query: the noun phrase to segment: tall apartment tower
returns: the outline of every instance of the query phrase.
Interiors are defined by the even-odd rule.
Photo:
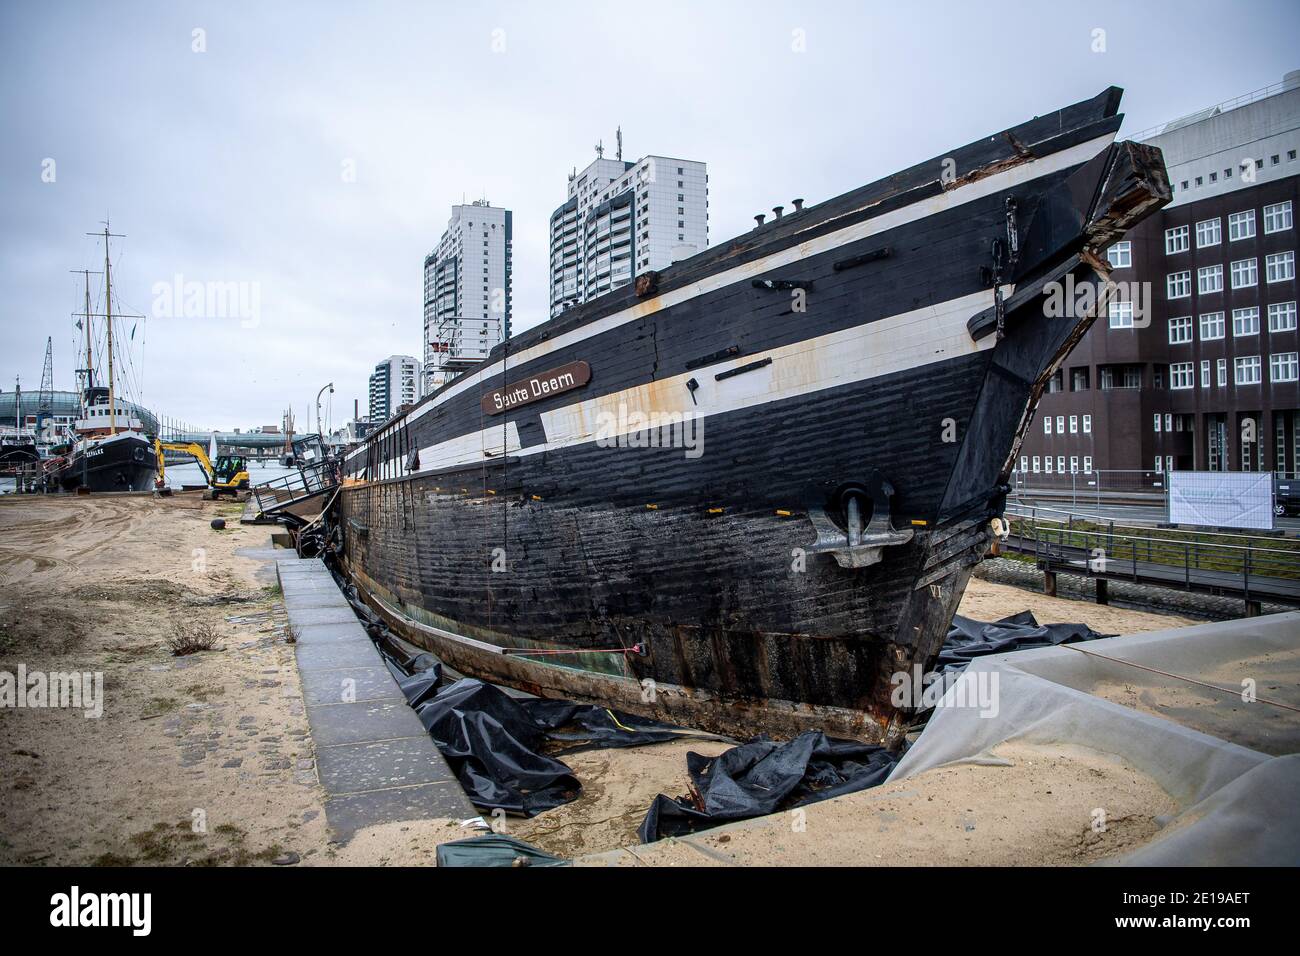
[[[374,371],[369,378],[369,421],[376,425],[386,422],[402,405],[414,404],[423,394],[421,367],[415,356],[393,355],[376,365]]]
[[[438,245],[424,260],[424,388],[427,395],[456,375],[486,359],[491,349],[510,335],[512,308],[512,212],[483,201],[453,206],[451,219]]]
[[[1107,251],[1120,293],[1054,374],[1016,464],[1031,485],[1037,476],[1089,474],[1093,469],[1144,470],[1155,483],[1168,469],[1300,473],[1300,334],[1297,330],[1296,209],[1300,199],[1300,70],[1273,86],[1166,124],[1143,140],[1162,149],[1175,199]]]
[[[550,225],[550,316],[633,281],[638,274],[660,269],[704,250],[708,242],[707,170],[704,162],[649,155],[636,162],[604,158],[598,146],[598,158],[581,172],[570,175],[567,201],[552,213]]]

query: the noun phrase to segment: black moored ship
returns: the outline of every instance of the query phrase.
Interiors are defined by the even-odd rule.
[[[113,305],[109,241],[112,235],[105,223],[104,238],[104,311],[102,315],[92,312],[88,270],[85,273],[85,309],[80,315],[85,338],[85,367],[77,372],[83,384],[81,414],[75,423],[68,441],[52,450],[52,457],[44,463],[43,481],[46,490],[89,492],[147,491],[152,489],[157,471],[157,460],[143,422],[134,409],[121,400],[115,389]],[[98,384],[94,364],[94,318],[103,319],[107,364],[105,384]]]
[[[132,411],[120,405],[109,405],[108,388],[94,386],[86,390],[82,416],[75,424],[76,440],[55,450],[56,457],[49,463],[46,474],[47,486],[53,490],[94,492],[147,491],[152,489],[157,468],[156,458],[141,421]]]
[[[584,304],[499,345],[487,360],[390,422],[347,458],[338,506],[342,563],[364,598],[401,632],[463,672],[543,694],[585,699],[721,731],[790,734],[812,727],[870,739],[896,738],[902,712],[890,695],[897,676],[933,662],[970,575],[999,527],[1010,470],[1044,385],[1107,301],[1079,315],[1043,307],[1056,284],[1106,281],[1105,247],[1171,197],[1160,153],[1137,143],[1116,143],[1120,90],[1112,88],[1092,99],[1042,116],[815,206],[779,217],[729,242]]]

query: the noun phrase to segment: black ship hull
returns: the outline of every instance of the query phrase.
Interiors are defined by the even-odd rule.
[[[1170,197],[1158,151],[1112,142],[1119,91],[1114,90],[782,220],[571,311],[498,347],[482,369],[454,381],[374,435],[348,458],[337,511],[343,564],[368,602],[404,634],[460,670],[544,694],[583,698],[727,732],[792,734],[811,726],[872,739],[890,739],[907,707],[892,697],[897,677],[934,660],[972,569],[990,547],[1011,466],[1047,378],[1087,329],[1096,310],[1055,315],[1043,303],[1055,283],[1105,280],[1104,247]]]
[[[152,490],[157,470],[156,459],[149,441],[141,435],[123,432],[110,437],[82,443],[71,450],[65,463],[53,470],[47,479],[50,486],[58,490],[99,493]]]
[[[27,470],[39,463],[40,457],[39,452],[34,442],[0,442],[0,474],[12,474]]]

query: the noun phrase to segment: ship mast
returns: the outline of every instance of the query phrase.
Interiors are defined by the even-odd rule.
[[[76,371],[78,375],[84,375],[84,385],[82,391],[82,405],[85,406],[85,390],[93,386],[93,340],[91,304],[91,298],[89,286],[89,275],[100,273],[89,270],[70,270],[71,272],[84,275],[84,312],[72,314],[84,321],[85,343],[85,367]]]
[[[109,250],[109,231],[107,221],[104,229],[105,247],[105,297],[107,340],[108,392],[110,419],[110,436],[115,434],[115,404],[114,381],[113,330],[111,304],[111,284]]]

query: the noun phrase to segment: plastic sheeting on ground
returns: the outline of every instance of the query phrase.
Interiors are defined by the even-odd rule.
[[[882,747],[828,737],[818,731],[806,731],[788,743],[758,738],[711,758],[688,752],[687,761],[693,793],[676,799],[658,795],[637,833],[643,844],[669,836],[678,836],[729,822],[786,810],[875,786],[887,778],[897,758]]]
[[[569,744],[568,750],[596,747],[623,747],[650,744],[680,738],[684,731],[673,726],[598,707],[538,698],[515,699],[496,686],[466,677],[428,696],[423,683],[407,682],[424,700],[414,709],[476,807],[530,816],[577,798],[582,786],[566,764],[539,751],[549,742]]]
[[[1179,812],[1148,844],[1112,862],[1149,865],[1300,865],[1300,806],[1292,796],[1300,776],[1300,761],[1287,750],[1296,736],[1294,713],[1268,705],[1262,698],[1271,694],[1294,707],[1294,686],[1260,677],[1261,699],[1247,705],[1237,694],[1216,694],[1201,686],[1195,707],[1185,703],[1197,680],[1231,686],[1219,674],[1258,674],[1271,657],[1284,662],[1295,653],[1295,635],[1300,632],[1300,614],[1290,613],[1107,639],[1089,645],[1086,653],[1057,646],[973,661],[960,676],[922,734],[900,761],[887,782],[898,782],[945,764],[987,761],[990,751],[1005,741],[1073,745],[1117,756],[1153,779],[1178,804]],[[1166,685],[1182,695],[1166,705],[1153,695],[1143,706],[1159,708],[1165,717],[1140,711],[1098,696],[1119,681],[1153,692]],[[961,683],[994,689],[997,707],[981,709],[959,703],[982,696]],[[1233,742],[1242,739],[1271,747],[1278,757]],[[1131,665],[1159,669],[1166,677]]]
[[[547,867],[570,866],[571,862],[551,855],[525,842],[503,835],[485,835],[441,844],[436,849],[436,863],[438,867]]]
[[[955,615],[934,669],[944,671],[960,669],[977,657],[998,653],[1093,640],[1110,636],[1095,632],[1085,624],[1067,623],[1040,625],[1032,613],[1027,610],[991,623],[980,622],[960,615]]]

